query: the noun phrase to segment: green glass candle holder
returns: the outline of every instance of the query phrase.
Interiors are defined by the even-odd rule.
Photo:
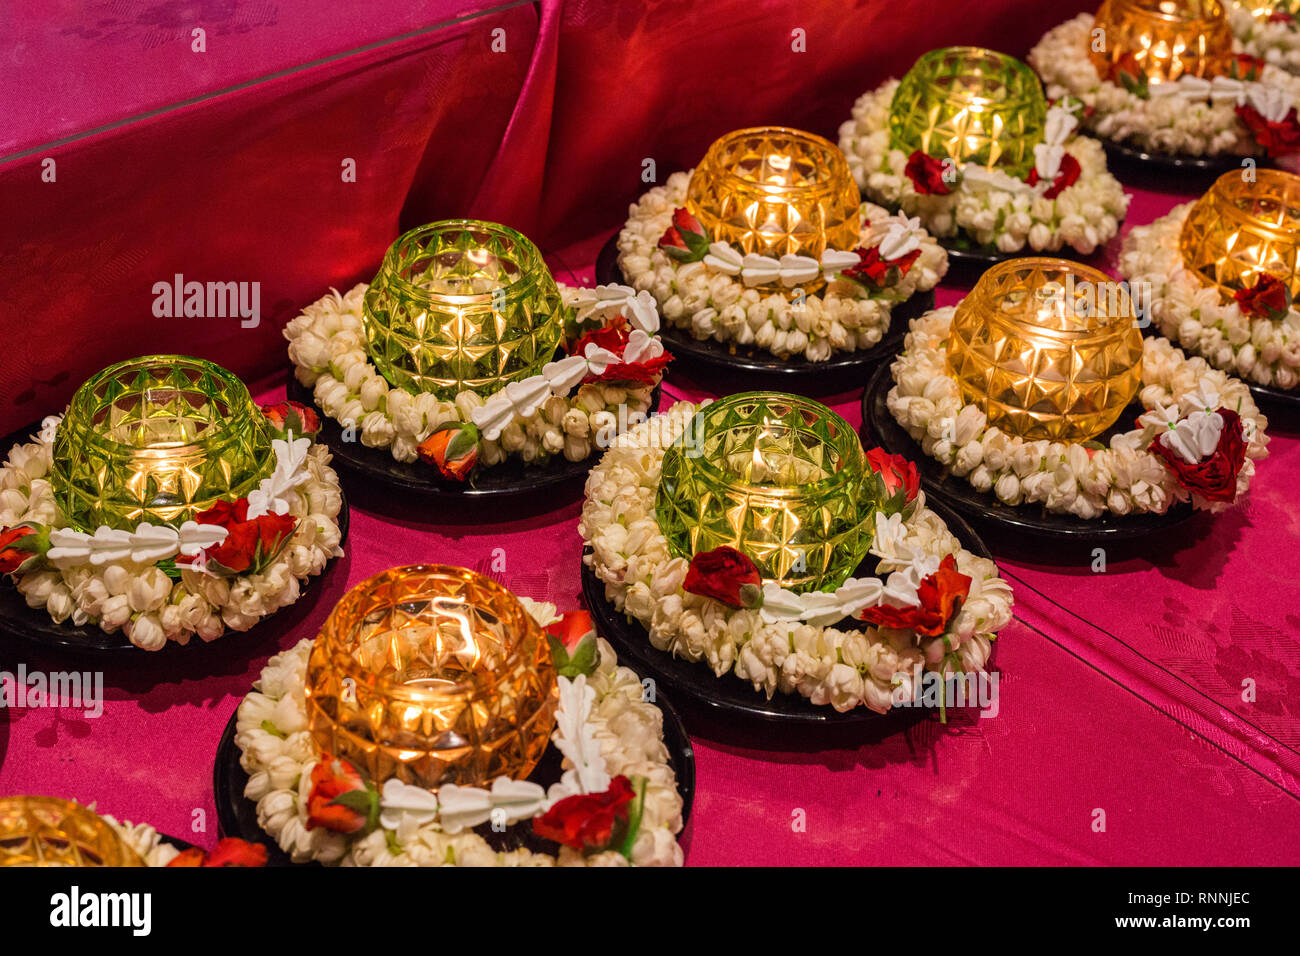
[[[75,394],[54,438],[51,480],[56,499],[68,524],[87,532],[102,525],[131,531],[140,522],[177,525],[220,501],[246,497],[275,467],[271,430],[240,379],[212,362],[181,355],[154,355],[124,361],[102,370],[82,385]]]
[[[724,545],[743,551],[756,565],[764,579],[795,591],[830,590],[841,584],[856,568],[871,545],[871,504],[861,493],[867,468],[859,439],[850,425],[824,405],[802,397],[774,392],[750,392],[731,396],[702,408],[682,435],[665,451],[656,501],[657,521],[673,554],[688,558]]]
[[[1000,169],[1017,178],[1023,178],[1034,165],[1034,146],[1043,140],[1047,107],[1039,78],[1025,63],[1004,54],[978,47],[951,47],[934,50],[921,56],[900,82],[892,101],[889,120],[891,147],[909,154],[918,149],[936,158]]]
[[[539,373],[562,342],[567,313],[556,285],[537,248],[525,236],[503,225],[475,220],[445,220],[405,232],[390,248],[365,297],[364,324],[370,356],[388,383],[413,393],[430,392],[446,400],[467,389],[486,397],[510,383]]]

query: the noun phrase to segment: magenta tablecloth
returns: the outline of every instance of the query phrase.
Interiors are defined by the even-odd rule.
[[[1013,542],[998,548],[1001,566],[1016,586],[1016,619],[999,639],[1000,712],[989,720],[957,714],[945,728],[935,717],[904,729],[885,722],[858,747],[823,749],[739,728],[693,728],[699,778],[694,815],[686,837],[688,864],[962,863],[1251,864],[1300,862],[1300,718],[1300,586],[1289,560],[1300,537],[1293,490],[1300,478],[1300,442],[1279,430],[1246,507],[1167,539],[1153,538],[1095,575],[1087,562],[1061,564],[1051,551]],[[466,524],[463,515],[432,510],[393,520],[354,506],[348,552],[315,592],[262,639],[250,643],[237,635],[161,658],[142,653],[106,674],[109,700],[102,717],[90,721],[67,711],[20,710],[11,714],[0,792],[40,792],[72,797],[210,846],[216,839],[211,774],[213,752],[222,729],[267,656],[314,631],[346,587],[385,567],[417,560],[447,561],[487,570],[498,547],[506,554],[505,582],[520,594],[578,606],[580,546],[576,502],[534,518],[499,524]],[[599,243],[595,239],[566,250],[553,262],[561,279],[586,279]],[[1136,194],[1130,222],[1149,222],[1180,198],[1145,192]],[[859,393],[832,398],[831,405],[859,425]],[[678,378],[665,387],[670,396],[697,398],[710,393]],[[1243,680],[1256,682],[1255,701],[1242,700]],[[23,653],[29,667],[61,665]],[[943,288],[939,303],[955,301],[961,290]]]

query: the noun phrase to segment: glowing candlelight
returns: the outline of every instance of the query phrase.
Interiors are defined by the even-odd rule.
[[[51,479],[59,505],[73,526],[88,531],[103,525],[120,529],[134,528],[140,521],[177,524],[221,500],[232,500],[250,493],[274,467],[270,430],[239,378],[213,363],[185,356],[161,355],[128,360],[103,370],[78,388],[55,435]]]
[[[111,825],[92,811],[73,802],[45,796],[14,796],[0,798],[0,866],[73,867],[137,867],[145,865],[138,855]]]
[[[1280,170],[1258,169],[1253,182],[1244,182],[1240,171],[1225,172],[1197,202],[1184,221],[1179,244],[1185,263],[1205,285],[1217,287],[1225,304],[1232,301],[1235,292],[1254,285],[1260,275],[1272,275],[1288,286],[1293,296],[1300,295],[1300,176]]]
[[[1218,0],[1104,0],[1096,15],[1093,32],[1101,31],[1102,43],[1089,45],[1089,54],[1101,77],[1110,78],[1114,69],[1137,66],[1151,83],[1170,82],[1185,74],[1201,77],[1214,76],[1232,51],[1232,35],[1223,6]]]
[[[430,392],[448,400],[467,388],[485,396],[514,381],[536,374],[553,358],[563,336],[564,311],[556,284],[535,246],[518,232],[501,225],[473,220],[450,220],[419,227],[403,235],[390,248],[366,296],[364,323],[370,354],[381,374],[392,384],[414,393]]]
[[[990,424],[1015,437],[1081,442],[1098,434],[1113,424],[1138,391],[1143,346],[1128,291],[1099,270],[1061,259],[1023,258],[1003,262],[986,271],[954,312],[947,350],[948,368],[959,384],[963,400],[985,410]]]
[[[822,404],[800,397],[766,391],[732,395],[699,411],[696,422],[665,452],[656,504],[657,521],[673,553],[686,557],[725,545],[739,549],[754,561],[764,578],[795,590],[816,590],[837,587],[857,566],[870,543],[870,529],[863,526],[863,510],[858,494],[866,470],[860,442],[849,425]]]
[[[393,777],[434,789],[442,784],[481,785],[501,775],[523,780],[543,753],[554,721],[555,674],[545,636],[517,599],[493,580],[460,568],[428,565],[390,569],[357,585],[336,605],[317,638],[308,666],[306,692],[310,730],[322,750],[350,760],[377,782]]]
[[[760,127],[733,131],[713,143],[691,177],[686,205],[714,240],[730,244],[743,252],[778,258],[788,254],[819,258],[826,249],[852,250],[859,244],[860,198],[843,153],[826,139],[802,131],[780,127]]]
[[[989,169],[1000,168],[1019,178],[1028,172],[1034,162],[1033,146],[1042,141],[1046,117],[1046,103],[1038,78],[1028,66],[1004,54],[978,47],[950,47],[924,53],[902,79],[892,101],[889,124],[892,147],[908,154],[918,149],[930,156],[979,165]]]

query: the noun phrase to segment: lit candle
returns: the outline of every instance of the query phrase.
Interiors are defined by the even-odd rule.
[[[1117,69],[1138,67],[1152,84],[1175,80],[1185,74],[1204,77],[1215,75],[1232,51],[1232,35],[1223,6],[1218,0],[1105,0],[1097,12],[1093,28],[1105,39],[1103,44],[1089,44],[1089,54],[1100,75],[1113,80]]]
[[[392,777],[434,789],[443,784],[482,785],[501,775],[524,780],[544,751],[554,720],[556,681],[548,644],[538,626],[516,598],[493,580],[460,568],[430,565],[390,569],[357,585],[335,606],[315,642],[307,670],[306,691],[309,727],[321,750],[350,760],[378,783]]]
[[[145,865],[136,852],[109,823],[90,810],[70,801],[45,796],[13,796],[0,798],[0,866],[69,867],[137,867]]]

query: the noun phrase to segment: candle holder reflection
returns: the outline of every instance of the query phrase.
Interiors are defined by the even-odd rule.
[[[1223,6],[1218,0],[1104,0],[1097,13],[1092,34],[1101,31],[1102,43],[1090,43],[1089,54],[1101,78],[1110,78],[1117,69],[1140,70],[1151,84],[1172,81],[1185,74],[1200,77],[1211,77],[1220,72],[1232,52],[1233,39]]]
[[[1034,145],[1043,141],[1047,107],[1039,79],[1026,64],[996,51],[975,47],[950,47],[931,51],[921,56],[901,80],[891,103],[889,123],[891,147],[909,154],[918,149],[934,158],[949,158],[958,163],[973,163],[991,170],[997,167],[1020,179],[1034,166]]]
[[[139,867],[145,865],[140,857],[113,826],[89,809],[67,800],[41,796],[13,796],[0,798],[0,866],[69,867]]]
[[[489,578],[461,568],[423,565],[389,569],[357,585],[335,606],[315,642],[307,669],[306,698],[310,731],[322,751],[348,759],[379,783],[391,777],[433,789],[443,784],[482,785],[501,775],[521,780],[530,773],[545,749],[555,720],[556,679],[548,645],[539,627],[512,593]]]
[[[975,404],[987,414],[989,426],[1028,440],[1085,441],[1109,428],[1138,393],[1143,347],[1128,289],[1098,270],[1063,259],[1023,258],[1003,262],[986,271],[954,312],[947,349],[948,370],[958,382],[963,402]]]
[[[390,248],[364,299],[364,324],[369,354],[388,383],[413,393],[430,392],[447,401],[466,389],[486,397],[512,381],[538,374],[553,357],[564,335],[565,312],[557,286],[536,247],[520,233],[499,224],[472,220],[449,220],[422,226],[405,233]]]
[[[801,397],[771,392],[751,392],[731,396],[701,408],[692,424],[665,452],[656,500],[657,521],[673,554],[688,558],[724,545],[736,548],[752,559],[764,579],[797,591],[834,589],[857,567],[870,545],[871,531],[863,519],[869,510],[860,498],[866,463],[858,437],[848,423],[822,404]]]
[[[1180,234],[1180,249],[1185,265],[1206,285],[1218,288],[1223,302],[1232,303],[1234,293],[1254,285],[1261,275],[1270,275],[1282,281],[1294,296],[1300,295],[1300,176],[1280,170],[1258,169],[1253,182],[1244,182],[1240,170],[1224,173],[1189,211]]]
[[[842,152],[833,144],[819,136],[785,127],[756,127],[730,132],[713,143],[692,175],[687,194],[687,207],[715,241],[728,243],[741,251],[779,258],[785,254],[819,258],[826,249],[853,250],[860,244],[860,196]],[[804,284],[805,293],[824,282]],[[780,282],[766,284],[779,289]]]
[[[96,374],[77,390],[55,435],[50,479],[59,505],[71,527],[89,531],[104,525],[117,529],[133,529],[140,521],[177,525],[219,501],[247,496],[274,469],[273,436],[242,382],[230,372],[208,361],[179,355],[153,355],[118,363]]]

